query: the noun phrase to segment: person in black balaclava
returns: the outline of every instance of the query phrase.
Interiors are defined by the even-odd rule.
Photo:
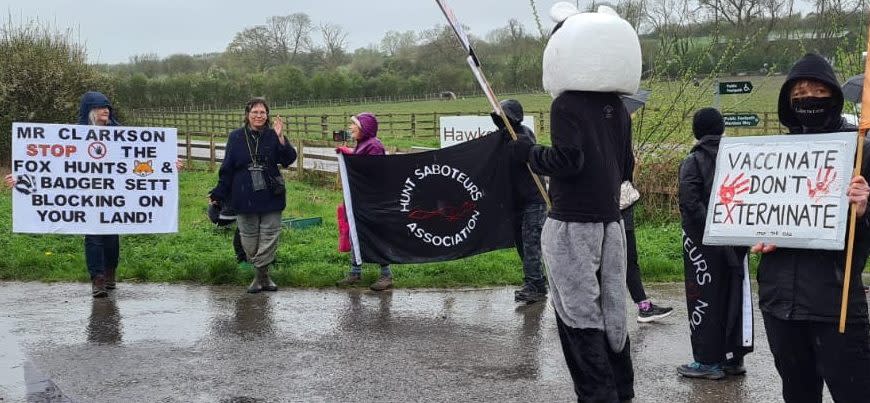
[[[510,168],[510,174],[513,179],[512,193],[514,208],[514,233],[516,249],[523,263],[524,283],[522,288],[515,291],[515,302],[533,303],[545,299],[547,294],[547,280],[544,276],[541,247],[541,231],[546,219],[547,209],[544,200],[525,163],[512,161]],[[536,138],[532,129],[522,124],[523,116],[523,109],[519,101],[512,99],[501,101],[501,106],[516,135],[520,138],[535,143]],[[497,134],[504,136],[510,136],[501,116],[494,113],[491,116],[498,129]]]
[[[704,108],[697,111],[693,118],[693,134],[698,141],[689,154],[681,164],[679,178],[679,205],[683,232],[682,245],[685,275],[686,300],[694,362],[677,367],[678,374],[691,378],[721,379],[728,375],[744,374],[743,357],[753,350],[753,323],[751,299],[744,299],[743,295],[749,295],[749,279],[746,248],[738,247],[702,245],[708,204],[713,185],[716,161],[720,140],[724,130],[723,116],[714,108]]]
[[[870,158],[864,158],[860,175],[852,178],[847,190],[851,210],[855,208],[857,218],[845,334],[839,334],[838,329],[846,250],[820,250],[777,248],[774,244],[759,242],[751,250],[762,254],[758,270],[759,300],[769,344],[782,380],[783,399],[787,402],[821,402],[823,381],[836,402],[866,402],[870,397],[870,329],[867,304],[861,277],[870,249],[870,214],[865,214],[869,191],[865,178],[870,172]],[[793,134],[851,132],[856,128],[845,123],[841,116],[843,96],[831,65],[819,55],[807,54],[794,65],[780,91],[778,107],[779,120]],[[864,142],[864,155],[870,155],[870,146]]]

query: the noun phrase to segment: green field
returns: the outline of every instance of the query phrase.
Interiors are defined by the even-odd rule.
[[[460,94],[459,99],[448,101],[423,101],[288,108],[276,107],[272,114],[284,116],[291,140],[324,140],[322,116],[326,116],[326,133],[347,127],[349,116],[364,111],[374,112],[380,119],[379,136],[388,148],[404,150],[415,146],[426,147],[438,147],[438,117],[445,115],[468,114],[487,115],[491,109],[485,96],[464,97]],[[714,105],[715,80],[698,80],[697,86],[691,81],[662,81],[642,83],[641,88],[652,89],[652,94],[645,110],[634,118],[635,146],[646,148],[660,144],[686,144],[692,141],[690,121],[693,112],[702,107]],[[727,133],[733,135],[759,135],[779,132],[776,113],[776,101],[784,76],[756,77],[743,76],[739,77],[722,77],[721,81],[751,81],[755,87],[749,95],[720,95],[720,106],[723,112],[747,112],[758,113],[763,122],[756,128],[727,129]],[[170,112],[133,117],[133,124],[176,127],[183,133],[215,133],[217,142],[223,142],[227,133],[242,123],[241,105],[238,111],[219,111],[183,114]],[[522,103],[527,114],[535,115],[539,123],[535,129],[542,144],[549,144],[549,106],[552,100],[547,93],[503,95],[499,98],[516,98]],[[413,112],[417,122],[415,132],[411,129],[410,116]],[[207,136],[193,136],[198,140],[209,140]]]
[[[182,282],[243,285],[250,281],[252,274],[237,267],[232,249],[232,232],[215,228],[206,217],[206,195],[216,181],[216,173],[188,171],[181,174],[179,233],[166,235],[138,235],[122,236],[120,276],[125,281]],[[324,217],[324,226],[301,230],[285,230],[282,235],[274,279],[281,286],[328,287],[342,277],[349,268],[349,257],[337,251],[337,236],[335,209],[342,197],[339,191],[295,181],[288,181],[288,207],[284,212],[284,217]],[[82,237],[71,235],[33,235],[11,234],[11,191],[4,189],[0,192],[0,233],[8,234],[0,238],[0,280],[88,281],[84,258]],[[451,262],[424,264],[393,265],[396,287],[441,287],[519,285],[522,281],[521,264],[514,250],[501,250]],[[638,248],[645,281],[677,281],[682,279],[682,264],[680,252],[680,230],[677,224],[647,225],[641,224],[638,229]],[[365,282],[373,282],[378,274],[378,265],[364,265]]]

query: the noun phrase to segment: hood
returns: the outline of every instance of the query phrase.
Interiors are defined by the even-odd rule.
[[[710,157],[710,161],[716,161],[716,157],[718,152],[719,146],[721,140],[721,136],[717,135],[708,135],[700,138],[695,145],[691,148],[691,153],[695,153],[697,152],[705,154]]]
[[[519,101],[512,99],[509,99],[501,101],[500,105],[506,117],[515,129],[522,123],[524,115],[523,108]],[[490,114],[494,123],[500,130],[505,128],[502,120],[500,116],[494,112]]]
[[[109,107],[109,120],[108,125],[113,126],[119,125],[115,116],[114,111],[108,98],[102,93],[94,91],[87,92],[81,97],[78,124],[83,125],[88,125],[89,123],[88,119],[91,109],[98,107]]]
[[[842,110],[844,97],[841,88],[831,65],[819,55],[811,53],[804,56],[796,62],[790,71],[786,81],[781,88],[778,101],[778,116],[781,123],[788,128],[791,133],[803,133],[803,128],[791,107],[790,98],[790,92],[796,81],[807,79],[812,79],[824,83],[831,89],[835,103],[835,110],[831,112],[840,117]],[[842,125],[841,119],[832,119],[826,130],[836,130]]]
[[[366,140],[377,136],[378,126],[378,121],[374,114],[369,112],[363,112],[350,118],[360,129],[361,136],[360,141]]]

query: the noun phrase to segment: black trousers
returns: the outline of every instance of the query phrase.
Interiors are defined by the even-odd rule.
[[[615,352],[610,348],[604,331],[596,329],[580,329],[567,326],[556,312],[558,331],[564,356],[574,384],[575,392],[578,398],[578,402],[603,402],[610,403],[628,400],[634,397],[633,381],[634,376],[630,353],[630,344],[627,338],[622,352]]]
[[[789,320],[781,320],[767,313],[762,314],[770,348],[775,360],[775,365],[782,380],[782,390],[783,398],[786,403],[811,403],[822,402],[822,386],[824,381],[835,402],[853,403],[870,401],[870,324],[848,324],[844,334],[839,334],[837,323]]]
[[[640,268],[638,262],[638,255],[636,245],[635,230],[626,228],[625,232],[626,236],[627,254],[627,266],[626,281],[630,296],[635,304],[647,299],[641,278]]]

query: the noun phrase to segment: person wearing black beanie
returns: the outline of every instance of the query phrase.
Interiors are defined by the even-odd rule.
[[[771,352],[782,381],[782,394],[785,402],[822,401],[823,382],[827,387],[833,400],[839,402],[867,402],[870,388],[870,320],[861,275],[870,251],[870,214],[866,214],[869,188],[865,179],[870,172],[870,159],[865,157],[859,173],[847,181],[844,177],[840,189],[847,194],[850,206],[856,214],[854,245],[845,333],[839,334],[838,326],[845,273],[845,242],[841,250],[821,250],[801,248],[778,248],[769,242],[758,242],[751,251],[762,253],[758,267],[759,303]],[[844,98],[832,66],[819,54],[807,54],[795,63],[781,89],[778,101],[778,115],[781,124],[789,129],[789,136],[816,133],[855,132],[856,128],[845,122],[841,116]],[[865,142],[863,152],[870,153],[870,143]]]
[[[698,110],[693,117],[693,133],[695,138],[699,140],[703,137],[711,135],[716,136],[721,136],[724,132],[724,119],[720,112],[714,108],[709,107]]]
[[[744,374],[743,357],[753,350],[753,324],[751,298],[744,299],[743,295],[749,295],[748,267],[745,248],[724,246],[708,246],[702,244],[708,204],[713,185],[716,161],[720,140],[724,130],[723,116],[715,108],[704,108],[697,111],[693,118],[693,134],[698,141],[680,166],[678,195],[683,233],[682,245],[685,275],[686,299],[690,329],[690,336],[694,362],[677,367],[678,373],[689,378],[721,379],[728,375]]]

